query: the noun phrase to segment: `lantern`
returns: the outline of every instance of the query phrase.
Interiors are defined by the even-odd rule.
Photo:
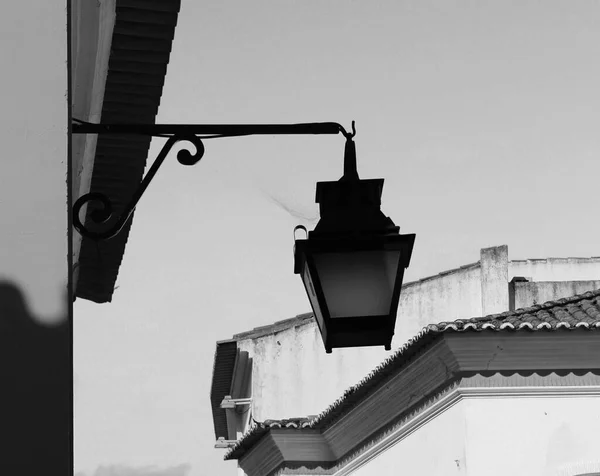
[[[354,140],[348,136],[346,143],[344,158],[344,175],[338,182],[317,182],[316,201],[319,205],[321,218],[314,231],[309,232],[306,239],[296,239],[294,248],[295,266],[294,272],[301,276],[325,345],[326,352],[331,354],[332,348],[382,345],[390,351],[404,271],[409,265],[415,238],[415,234],[401,235],[397,226],[379,210],[384,179],[360,180],[356,170],[356,156]]]

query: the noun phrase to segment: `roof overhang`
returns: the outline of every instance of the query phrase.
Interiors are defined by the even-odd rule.
[[[276,322],[270,325],[258,327],[246,332],[237,334],[230,339],[217,342],[213,366],[213,371],[211,387],[211,404],[215,434],[217,441],[216,447],[223,448],[231,447],[237,440],[236,431],[232,430],[234,426],[239,426],[231,410],[221,408],[220,404],[227,395],[236,398],[241,397],[251,389],[246,388],[251,379],[252,363],[252,356],[247,354],[240,359],[237,341],[256,339],[292,328],[307,325],[313,322],[313,313],[305,313],[292,318]],[[244,365],[240,360],[245,360]]]
[[[231,390],[238,350],[236,341],[225,341],[217,344],[214,361],[212,381],[210,396],[215,436],[217,440],[231,441],[226,410],[221,408],[221,403],[226,396],[231,394]]]
[[[180,6],[180,0],[110,0],[100,3],[97,30],[100,39],[96,53],[93,57],[96,70],[94,78],[93,107],[86,111],[73,111],[74,117],[88,122],[154,124],[162,92]],[[81,170],[76,170],[74,175],[82,177],[80,183],[74,184],[73,200],[88,192],[99,192],[109,197],[117,216],[125,206],[141,181],[146,163],[151,136],[122,136],[103,134],[96,137],[90,136],[85,139],[74,139],[74,154],[79,146],[85,158]],[[74,242],[76,274],[76,296],[100,303],[111,301],[131,224],[131,219],[119,235],[108,241],[96,242],[86,237]],[[94,6],[97,2],[83,2]],[[77,84],[73,84],[74,89],[77,94]]]
[[[600,393],[600,327],[560,329],[553,331],[502,331],[488,330],[431,334],[420,339],[420,344],[411,346],[388,361],[371,382],[367,380],[345,394],[341,404],[337,403],[309,422],[286,424],[275,422],[255,427],[226,455],[226,459],[239,459],[239,464],[248,476],[282,474],[303,467],[309,473],[317,471],[321,474],[338,473],[369,448],[386,438],[394,426],[406,425],[443,400],[447,403],[451,391],[455,400],[464,397],[466,388],[472,388],[477,378],[485,378],[488,386],[496,386],[495,391],[510,394],[510,387],[531,388],[538,392],[550,392],[561,376],[578,380],[577,386],[594,385],[596,393]]]

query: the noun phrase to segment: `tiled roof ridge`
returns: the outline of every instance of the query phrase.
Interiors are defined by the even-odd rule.
[[[307,416],[305,417],[299,417],[280,419],[268,419],[262,422],[255,422],[264,428],[306,428],[314,416]]]
[[[565,305],[600,296],[600,289],[592,291],[588,291],[584,293],[557,299],[538,304],[533,305],[525,308],[521,308],[510,311],[505,311],[500,313],[492,314],[480,317],[466,318],[462,318],[451,321],[444,321],[437,324],[431,324],[425,327],[427,328],[434,325],[438,326],[443,324],[457,322],[464,322],[483,321],[505,319],[514,316],[519,316],[525,314],[530,314],[542,310],[546,310]]]
[[[274,323],[263,326],[259,326],[247,331],[239,333],[233,335],[232,340],[238,340],[248,338],[251,336],[257,335],[263,336],[282,330],[311,322],[314,316],[313,312],[309,312],[305,313],[299,314],[294,317],[274,322]]]
[[[426,326],[416,335],[405,343],[356,384],[348,388],[342,395],[317,416],[306,421],[297,419],[254,421],[254,423],[230,450],[223,457],[227,459],[243,446],[251,446],[276,424],[287,422],[279,428],[308,428],[323,429],[330,425],[339,415],[344,406],[351,407],[381,381],[414,356],[437,335],[451,331],[455,332],[492,330],[496,331],[509,330],[522,330],[537,331],[547,329],[600,328],[600,289],[577,295],[547,302],[522,309],[468,319],[459,319],[455,321],[446,321]],[[549,322],[555,316],[549,312],[555,308],[559,311],[564,311],[570,316],[579,317],[574,324],[563,319],[552,326]],[[519,317],[528,316],[536,317],[536,313],[541,313],[538,324],[526,320],[518,324]],[[586,309],[570,309],[571,313],[565,308],[591,300]],[[509,322],[509,318],[515,318],[513,322]]]

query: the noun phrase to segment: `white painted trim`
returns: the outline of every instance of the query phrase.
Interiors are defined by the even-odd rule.
[[[76,118],[94,123],[101,122],[101,115],[109,66],[109,60],[112,43],[113,32],[116,19],[116,0],[103,0],[96,2],[85,2],[73,1],[73,23],[74,35],[76,39],[73,43],[75,59],[74,64],[72,91],[81,86],[75,83],[79,77],[83,82],[92,74],[93,76],[89,103],[80,105],[81,109],[76,113],[84,116]],[[89,134],[85,136],[81,160],[77,162],[73,156],[73,164],[81,164],[78,168],[73,170],[72,192],[74,201],[84,194],[88,193],[90,189],[96,151],[97,134]],[[98,16],[98,35],[96,44],[90,44],[89,38],[79,34],[80,29],[87,28],[83,19],[89,14],[89,9],[99,9]],[[79,256],[82,238],[79,233],[73,232],[73,289],[75,293],[79,272]],[[86,214],[87,205],[81,211],[82,216]]]
[[[463,398],[490,398],[513,397],[521,397],[526,398],[531,397],[540,398],[538,397],[548,398],[600,396],[600,386],[575,386],[545,387],[541,386],[535,387],[520,386],[518,387],[495,387],[491,388],[473,387],[459,387],[457,390]]]
[[[350,475],[411,434],[464,399],[475,398],[538,397],[555,398],[600,396],[600,386],[578,387],[574,386],[556,387],[503,387],[485,388],[469,387],[463,388],[457,387],[422,411],[417,414],[411,419],[401,424],[387,436],[350,461],[342,468],[333,474],[335,476],[346,476]],[[578,474],[561,472],[559,476],[573,476]]]

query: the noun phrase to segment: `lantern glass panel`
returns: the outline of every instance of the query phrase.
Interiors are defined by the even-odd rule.
[[[315,266],[326,302],[330,317],[335,318],[373,316],[389,316],[395,283],[397,277],[400,255],[400,250],[378,250],[345,252],[317,253],[313,255]]]
[[[309,267],[305,266],[302,276],[309,299],[313,309],[320,328],[323,334],[324,328],[323,315],[315,289],[313,281],[309,271]]]

